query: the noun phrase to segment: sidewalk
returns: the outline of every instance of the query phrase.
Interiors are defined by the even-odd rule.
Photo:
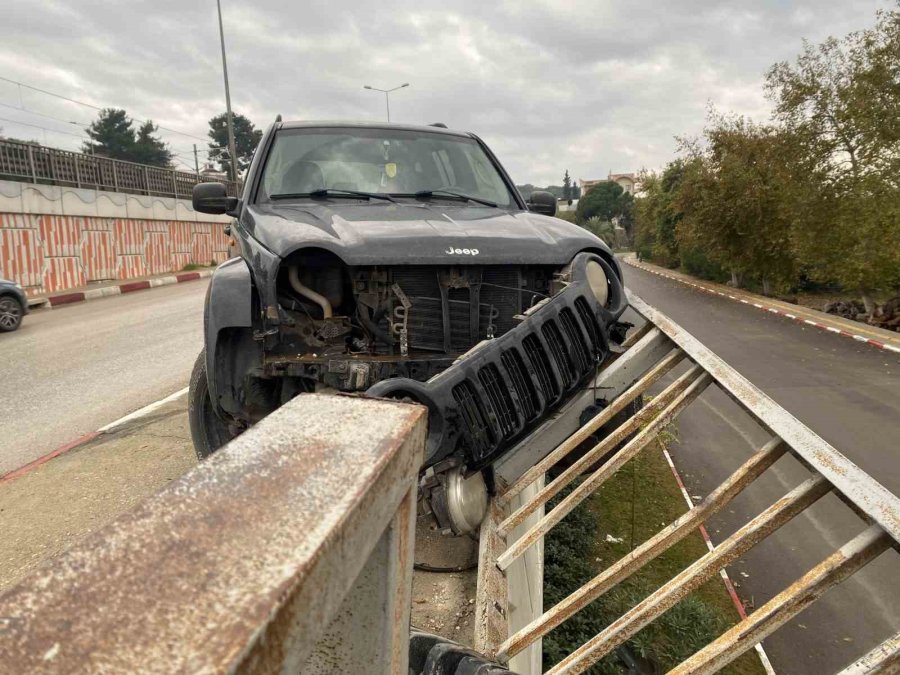
[[[782,316],[831,332],[895,353],[900,353],[900,334],[798,305],[782,301],[712,282],[698,279],[687,274],[645,262],[638,262],[634,253],[621,255],[621,260],[629,265],[659,276],[673,280],[699,290],[753,306],[758,309]]]
[[[199,270],[163,275],[147,276],[124,280],[114,280],[94,282],[87,285],[68,289],[64,292],[34,296],[28,298],[28,304],[31,309],[51,307],[97,299],[147,289],[206,278],[213,274],[215,268],[206,268]]]

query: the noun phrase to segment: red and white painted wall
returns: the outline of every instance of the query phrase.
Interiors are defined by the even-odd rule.
[[[0,277],[13,280],[24,286],[28,295],[42,295],[85,285],[92,281],[119,280],[177,272],[190,263],[206,265],[226,260],[228,240],[221,227],[229,218],[196,213],[188,201],[63,187],[0,181]]]

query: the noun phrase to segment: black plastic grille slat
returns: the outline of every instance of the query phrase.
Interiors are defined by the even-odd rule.
[[[572,352],[578,366],[578,373],[583,374],[589,372],[592,364],[591,351],[590,346],[586,343],[584,335],[581,331],[571,310],[567,308],[560,312],[560,320],[567,337],[570,343]]]
[[[542,327],[542,334],[550,350],[558,369],[564,380],[563,388],[568,389],[576,383],[578,376],[575,369],[575,365],[570,359],[562,336],[555,322],[551,320],[546,322]]]
[[[470,446],[470,452],[474,458],[479,459],[492,451],[495,443],[486,412],[473,386],[467,381],[463,381],[453,387],[452,394],[461,416],[466,432],[466,439]]]
[[[501,356],[501,362],[511,381],[525,420],[530,421],[536,417],[540,409],[540,403],[533,385],[529,377],[521,356],[516,349],[510,349],[503,352]]]
[[[504,439],[511,437],[516,431],[518,418],[512,398],[505,386],[496,365],[489,364],[479,370],[478,379],[485,391],[496,421],[499,426],[501,434]]]
[[[534,371],[545,400],[548,405],[556,401],[560,393],[559,387],[551,370],[547,355],[536,335],[528,335],[522,342],[529,361]]]
[[[591,340],[593,351],[596,354],[602,354],[604,350],[604,346],[601,337],[600,329],[597,320],[588,303],[583,297],[578,297],[575,302],[575,306],[583,325],[587,331]]]

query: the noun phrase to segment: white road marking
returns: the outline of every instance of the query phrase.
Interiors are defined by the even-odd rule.
[[[158,401],[151,403],[108,424],[98,429],[97,431],[103,433],[130,421],[143,417],[156,410],[166,404],[183,396],[188,392],[189,388],[186,387]]]

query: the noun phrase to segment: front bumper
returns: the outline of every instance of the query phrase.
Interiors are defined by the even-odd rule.
[[[500,337],[482,342],[463,355],[449,368],[425,382],[404,378],[394,378],[377,383],[366,392],[369,396],[412,399],[429,407],[429,433],[424,467],[431,466],[455,456],[472,471],[490,463],[574,395],[609,354],[609,331],[627,305],[621,280],[610,263],[594,254],[578,254],[570,265],[566,287],[531,310],[520,324]],[[592,259],[603,265],[610,283],[610,297],[606,307],[601,306],[592,293],[585,276],[585,267]]]

